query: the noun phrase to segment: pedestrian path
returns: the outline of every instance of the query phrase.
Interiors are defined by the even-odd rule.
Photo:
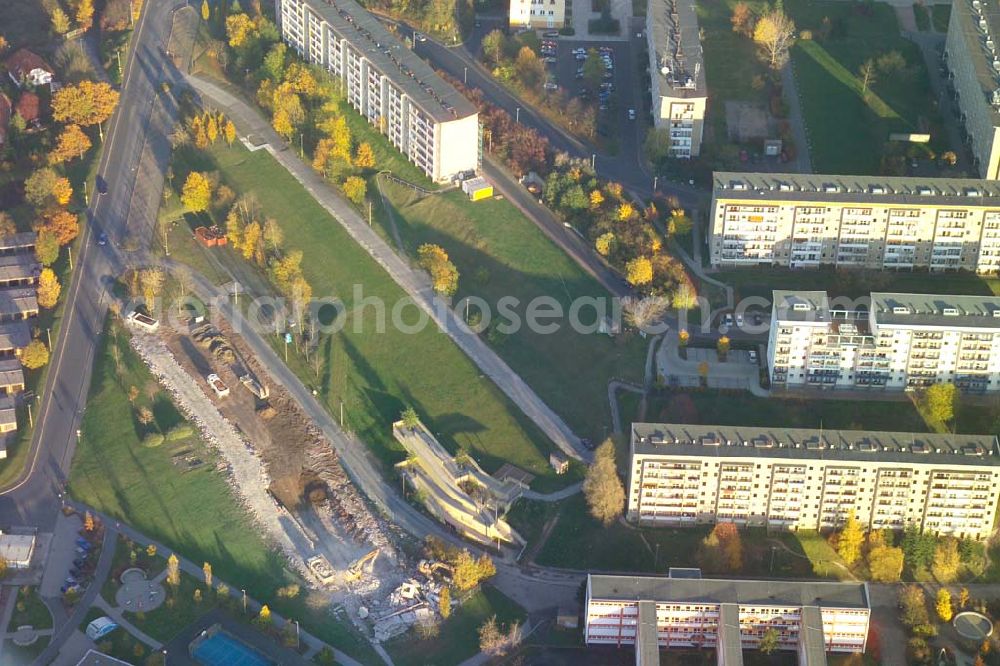
[[[98,595],[93,605],[102,610],[116,623],[135,638],[141,641],[154,650],[158,650],[162,649],[162,643],[144,633],[124,617],[122,609],[107,602],[102,596]]]

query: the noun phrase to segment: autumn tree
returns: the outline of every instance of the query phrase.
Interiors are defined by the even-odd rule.
[[[77,84],[63,87],[54,94],[52,100],[52,111],[54,119],[60,122],[72,123],[83,126],[88,126],[102,123],[112,115],[119,99],[119,93],[107,83],[85,80]]]
[[[259,222],[253,221],[244,228],[242,241],[239,250],[244,258],[259,265],[263,265],[264,261],[264,248],[262,228]]]
[[[64,209],[54,209],[47,212],[43,215],[43,222],[38,230],[46,230],[54,235],[59,245],[66,245],[78,236],[79,232],[79,216]]]
[[[52,26],[54,32],[60,35],[66,34],[70,28],[70,20],[67,14],[59,6],[54,6],[50,13],[50,19]]]
[[[222,129],[224,138],[227,144],[231,146],[237,137],[237,133],[235,125],[231,120],[227,119],[224,124]]]
[[[648,284],[653,280],[653,271],[652,264],[648,258],[641,256],[631,260],[626,263],[626,280],[631,284],[635,286],[640,286]]]
[[[930,620],[927,608],[924,590],[919,585],[908,585],[899,590],[899,604],[900,612],[899,619],[906,626],[911,628],[923,625],[929,624]]]
[[[505,630],[498,621],[497,616],[493,615],[489,618],[478,628],[480,651],[490,657],[504,657],[521,642],[524,633],[519,623],[515,622]]]
[[[849,565],[853,564],[861,557],[861,547],[864,541],[864,532],[860,522],[856,519],[854,511],[852,509],[848,514],[847,518],[842,528],[839,533],[837,541],[837,551],[841,558]]]
[[[495,29],[483,37],[482,44],[483,54],[495,65],[500,64],[503,58],[506,41],[506,37],[500,29]]]
[[[921,399],[922,406],[926,413],[928,419],[946,424],[954,418],[955,410],[958,394],[956,386],[950,383],[939,383],[931,386],[926,389]]]
[[[88,30],[92,26],[94,11],[93,0],[79,0],[77,5],[76,20],[79,27],[84,30]]]
[[[779,70],[787,61],[789,50],[794,40],[795,26],[791,19],[778,9],[772,9],[760,17],[755,24],[753,35],[753,39],[761,48],[764,58],[772,70]]]
[[[646,330],[653,325],[659,322],[669,309],[669,298],[657,295],[644,297],[626,296],[621,302],[626,323],[640,330]]]
[[[368,142],[361,142],[357,147],[353,165],[361,169],[372,169],[375,165],[375,156],[371,146]]]
[[[524,46],[518,52],[514,66],[516,72],[522,83],[528,88],[536,88],[544,82],[545,76],[545,69],[544,64],[532,48]]]
[[[450,260],[446,251],[438,245],[430,244],[423,244],[418,249],[418,265],[430,273],[434,290],[445,296],[452,296],[457,290],[459,275],[457,268]]]
[[[7,238],[14,235],[17,231],[16,224],[12,216],[8,213],[4,211],[0,211],[0,238]]]
[[[356,205],[360,206],[364,201],[366,194],[366,183],[364,179],[356,176],[350,176],[344,182],[342,187],[346,197]]]
[[[201,14],[202,20],[207,22],[210,18],[211,14],[209,5],[207,0],[202,0],[201,7]]]
[[[969,602],[970,594],[968,588],[963,586],[959,592],[958,605],[961,610],[965,610]]]
[[[491,558],[485,554],[481,555],[478,559],[473,557],[468,550],[462,549],[449,561],[453,571],[452,582],[459,591],[464,592],[474,589],[482,581],[495,575],[496,570]]]
[[[140,270],[138,276],[145,302],[148,307],[151,307],[154,302],[156,297],[162,290],[164,279],[164,275],[161,268],[151,267]]]
[[[775,627],[768,627],[761,636],[758,648],[764,655],[769,655],[778,650],[780,646],[780,635],[778,631]]]
[[[43,308],[53,308],[58,301],[61,289],[60,284],[56,275],[52,269],[46,267],[40,272],[37,290],[37,301],[39,306]]]
[[[754,24],[755,18],[752,10],[746,2],[740,1],[733,8],[731,18],[731,22],[733,31],[747,37],[751,37],[754,32]]]
[[[202,568],[204,576],[204,580],[207,587],[211,588],[213,579],[213,572],[211,564],[208,562],[204,562]]]
[[[166,579],[167,583],[176,588],[180,585],[180,563],[178,558],[175,553],[171,553],[167,561],[167,574]]]
[[[67,178],[61,176],[51,168],[45,167],[35,171],[25,180],[24,185],[25,198],[37,208],[42,209],[57,205],[64,205],[68,204],[72,195],[72,188]]]
[[[958,540],[952,537],[944,537],[938,544],[935,549],[931,570],[935,578],[940,582],[944,584],[950,583],[957,577],[960,564],[960,558],[958,548]]]
[[[597,237],[595,241],[595,248],[598,253],[603,256],[608,256],[612,251],[615,238],[614,232],[607,232]]]
[[[38,233],[36,237],[35,248],[35,255],[38,261],[44,266],[51,266],[58,258],[60,245],[55,234],[43,227]]]
[[[442,619],[447,619],[451,613],[451,596],[450,587],[444,586],[441,590],[439,597],[439,611]]]
[[[283,231],[278,222],[273,218],[268,218],[264,223],[262,231],[263,240],[266,248],[273,253],[277,253],[282,246],[284,239]]]
[[[943,622],[947,623],[952,619],[953,613],[951,595],[947,588],[942,587],[938,591],[936,597],[935,609],[939,619]]]
[[[615,443],[609,438],[599,446],[586,475],[583,486],[583,492],[591,515],[606,527],[610,526],[621,514],[624,508],[625,496],[623,485],[618,475],[615,460]]]
[[[717,341],[717,354],[721,359],[725,359],[730,349],[731,345],[731,341],[728,336],[722,335]]]
[[[265,603],[261,608],[255,622],[258,626],[267,627],[271,625],[272,621],[272,616],[269,607]]]
[[[78,125],[70,124],[65,127],[58,137],[57,145],[49,155],[49,163],[56,164],[83,157],[92,144],[89,138]]]
[[[186,208],[192,212],[207,211],[211,204],[212,192],[212,184],[207,174],[200,172],[191,172],[187,177],[182,189],[181,196],[181,201]]]
[[[735,524],[728,522],[721,522],[716,524],[712,531],[702,540],[696,556],[700,565],[708,571],[719,573],[736,573],[740,571],[743,565],[743,550],[741,537]]]
[[[868,557],[868,564],[871,577],[874,582],[889,583],[898,582],[902,573],[903,563],[903,549],[884,545],[869,550]]]
[[[24,367],[30,370],[38,369],[46,365],[49,360],[49,350],[41,340],[33,340],[21,350],[21,362]]]
[[[83,526],[85,531],[89,532],[93,532],[96,526],[94,518],[90,511],[85,511],[84,520]]]

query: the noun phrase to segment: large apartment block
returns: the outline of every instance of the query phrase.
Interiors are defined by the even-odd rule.
[[[777,386],[890,390],[912,390],[943,382],[952,383],[966,393],[986,393],[1000,390],[1000,298],[984,296],[929,295],[873,292],[870,297],[858,299],[830,299],[824,291],[774,291],[768,346],[768,359],[772,384]]]
[[[711,264],[717,266],[772,265],[795,268],[834,266],[838,268],[960,270],[993,273],[1000,271],[1000,183],[969,179],[943,179],[866,176],[737,173],[719,172],[714,174],[711,232]]]
[[[629,490],[627,515],[629,519],[647,525],[681,526],[723,522],[785,530],[826,530],[840,525],[851,511],[867,529],[900,529],[912,525],[931,533],[983,540],[992,534],[1000,492],[1000,447],[995,436],[797,429],[774,427],[634,423],[632,427]]]
[[[444,182],[478,169],[481,141],[477,110],[464,96],[438,76],[429,66],[383,27],[380,22],[353,0],[275,0],[283,39],[309,62],[322,66],[338,78],[348,102],[435,182]]]
[[[683,0],[651,0],[648,5],[646,27],[651,77],[652,112],[655,128],[669,131],[670,142],[669,155],[679,158],[691,158],[700,154],[707,100],[707,91],[698,23],[694,3]]]
[[[637,666],[658,665],[660,649],[708,648],[716,650],[716,664],[730,666],[743,664],[742,650],[758,649],[762,635],[771,628],[778,631],[778,649],[796,651],[800,665],[816,666],[827,663],[827,653],[860,653],[865,650],[870,618],[870,597],[866,583],[811,582],[764,580],[704,579],[699,577],[590,575],[586,581],[585,640],[588,645],[635,645]]]
[[[955,0],[952,4],[944,54],[961,115],[978,173],[984,178],[994,180],[1000,178],[1000,56],[997,45],[1000,38],[1000,8],[984,0]]]
[[[565,9],[567,0],[510,0],[509,15],[509,23],[511,28],[550,29],[558,29],[563,27],[565,23]]]

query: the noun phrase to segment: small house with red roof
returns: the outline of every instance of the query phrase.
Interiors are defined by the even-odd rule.
[[[0,91],[0,146],[6,145],[8,132],[8,128],[12,113],[12,106],[9,97]]]
[[[9,77],[19,87],[25,84],[36,86],[52,84],[54,69],[40,56],[24,47],[14,52],[4,61]]]
[[[25,122],[26,126],[36,128],[40,126],[40,111],[41,105],[39,96],[32,92],[26,91],[19,96],[15,106],[15,111]]]

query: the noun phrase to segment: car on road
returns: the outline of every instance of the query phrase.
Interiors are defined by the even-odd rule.
[[[425,42],[427,39],[426,35],[425,35],[421,33],[415,33],[415,37],[416,41],[421,42]]]
[[[106,246],[108,243],[108,239],[107,234],[103,231],[99,231],[97,235],[96,243],[100,246]]]
[[[756,364],[758,361],[757,351],[751,350],[749,351],[748,352],[748,357],[750,362]]]
[[[636,119],[636,113],[635,109],[631,108],[629,108],[627,113],[628,119],[628,120],[633,121],[637,120]]]
[[[736,323],[738,327],[742,328],[744,324],[744,318],[742,314],[737,314],[736,317]]]
[[[732,314],[725,314],[723,320],[723,325],[727,327],[732,327],[733,323],[733,318]]]
[[[542,59],[548,64],[554,64],[557,62],[557,58],[554,56],[547,56]]]
[[[559,32],[557,31],[547,31],[543,33],[543,37],[550,38],[555,38],[559,37]]]
[[[103,176],[98,175],[95,180],[95,184],[97,192],[102,195],[107,194],[108,190],[108,186],[107,182]]]
[[[553,91],[558,90],[558,85],[552,81],[548,81],[543,86],[545,90]]]

